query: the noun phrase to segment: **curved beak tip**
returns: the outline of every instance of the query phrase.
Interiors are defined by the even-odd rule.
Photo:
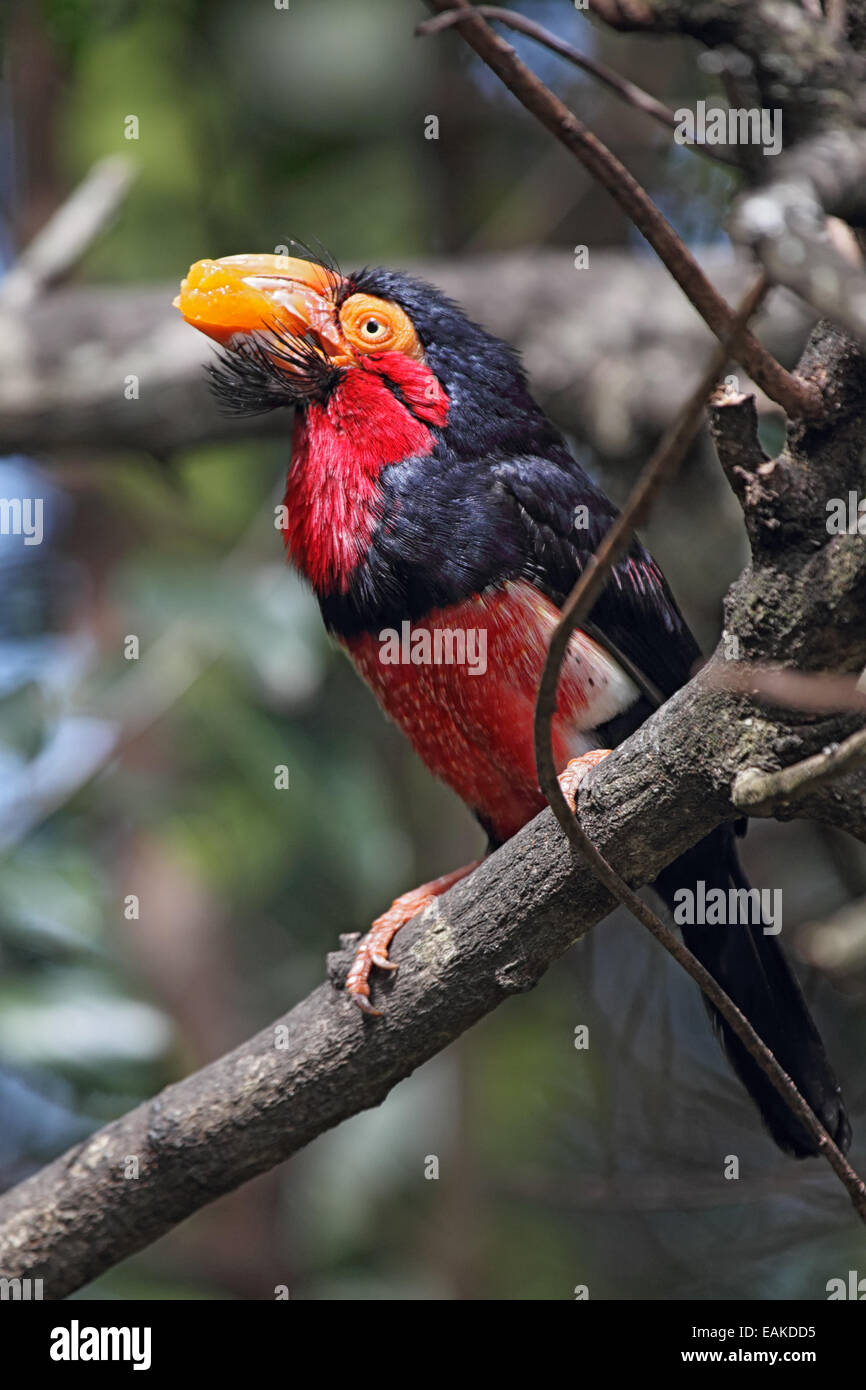
[[[285,255],[271,254],[241,254],[218,259],[204,259],[192,264],[172,304],[192,326],[225,345],[235,336],[282,327],[302,335],[311,329],[328,341],[334,338],[334,274],[324,266]]]

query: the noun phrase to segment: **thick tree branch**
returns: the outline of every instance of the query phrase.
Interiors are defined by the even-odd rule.
[[[609,912],[615,901],[587,866],[574,859],[552,813],[547,810],[397,938],[398,977],[376,986],[388,1003],[384,1018],[370,1023],[331,985],[323,985],[284,1018],[220,1060],[138,1107],[0,1198],[0,1270],[6,1277],[43,1277],[47,1298],[61,1298],[149,1242],[210,1201],[278,1163],[350,1115],[380,1103],[393,1086],[509,996],[532,987],[554,958]],[[598,848],[630,884],[651,881],[670,860],[734,813],[728,787],[749,755],[751,743],[740,700],[714,690],[704,671],[606,760],[580,794],[580,821]],[[866,781],[848,811],[850,823],[866,823]],[[824,730],[803,733],[804,744],[814,749]],[[791,737],[784,725],[776,725],[777,737]],[[707,757],[695,759],[695,746],[705,747]]]

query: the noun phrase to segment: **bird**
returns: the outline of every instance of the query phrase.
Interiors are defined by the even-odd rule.
[[[426,765],[465,801],[488,837],[488,854],[507,841],[547,805],[535,771],[533,709],[544,661],[563,604],[617,513],[534,398],[517,351],[472,320],[436,286],[397,270],[376,267],[344,274],[331,256],[294,242],[301,254],[239,254],[195,262],[174,301],[185,321],[218,344],[210,381],[225,410],[242,415],[292,406],[294,414],[282,523],[288,557],[315,594],[325,626]],[[636,539],[569,645],[551,729],[555,762],[571,798],[583,775],[690,679],[702,656],[660,568]],[[760,921],[734,924],[686,923],[680,927],[686,944],[748,1018],[841,1150],[848,1150],[852,1131],[840,1088],[794,973],[777,939]],[[395,969],[388,947],[403,924],[476,867],[474,862],[399,896],[360,941],[344,988],[364,1014],[378,1015],[370,993],[375,971]],[[819,1147],[718,1012],[706,1005],[724,1051],[777,1146],[794,1157],[816,1155]],[[652,886],[671,910],[682,890],[748,888],[736,848],[736,827],[725,823],[665,868]]]

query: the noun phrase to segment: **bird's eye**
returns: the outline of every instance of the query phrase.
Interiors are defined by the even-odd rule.
[[[412,323],[401,307],[395,303],[357,291],[343,302],[339,311],[340,327],[349,345],[357,351],[370,353],[399,352],[420,360],[423,353]]]

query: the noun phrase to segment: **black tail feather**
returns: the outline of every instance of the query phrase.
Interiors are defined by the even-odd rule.
[[[684,941],[746,1016],[841,1149],[848,1150],[852,1131],[838,1084],[800,988],[776,935],[765,934],[763,924],[681,925]],[[797,1119],[731,1029],[710,1004],[709,1014],[732,1066],[756,1104],[768,1130],[781,1149],[799,1158],[817,1154],[815,1139]],[[701,879],[707,889],[750,888],[738,861],[731,827],[720,828],[662,872],[655,886],[673,912],[677,890],[694,890]]]

